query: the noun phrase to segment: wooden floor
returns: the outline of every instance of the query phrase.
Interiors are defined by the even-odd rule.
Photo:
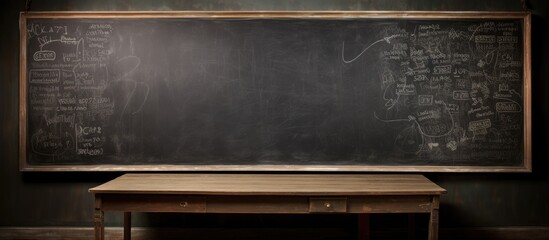
[[[150,228],[134,227],[132,231],[133,240],[163,239],[183,239],[204,240],[226,240],[230,239],[247,240],[263,239],[268,240],[339,240],[356,240],[348,229],[338,228],[303,228],[281,229],[258,228],[250,229],[243,228],[231,229],[214,228],[210,229],[194,229],[172,228]],[[446,240],[549,240],[549,226],[544,227],[528,227],[484,228],[440,229],[440,239]],[[90,227],[0,227],[0,239],[5,240],[10,239],[62,240],[89,240],[94,238],[94,229]],[[407,233],[405,228],[398,228],[394,229],[372,229],[371,240],[392,240],[407,239]],[[122,239],[124,230],[120,227],[107,227],[106,232],[106,239]],[[425,239],[418,235],[416,239]]]

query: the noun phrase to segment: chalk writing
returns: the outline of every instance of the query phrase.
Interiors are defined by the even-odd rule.
[[[49,19],[27,18],[25,67],[28,146],[27,154],[33,163],[66,165],[77,164],[239,164],[414,165],[435,165],[450,166],[499,164],[513,166],[522,164],[524,119],[524,41],[522,21],[510,19],[292,19],[249,19],[245,21],[221,19],[167,19],[63,18]]]

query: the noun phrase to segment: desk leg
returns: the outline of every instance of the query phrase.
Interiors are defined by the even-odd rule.
[[[438,235],[439,215],[439,202],[440,204],[439,196],[433,196],[429,224],[429,232],[428,239],[431,240],[438,240]]]
[[[370,218],[369,214],[358,214],[358,240],[369,240],[370,238]]]
[[[101,195],[97,194],[95,196],[94,217],[94,222],[95,240],[104,240],[104,213],[102,210],[102,204]]]
[[[131,238],[131,212],[124,212],[124,240],[130,240]]]

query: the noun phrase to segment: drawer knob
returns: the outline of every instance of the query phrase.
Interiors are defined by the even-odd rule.
[[[188,203],[185,201],[179,203],[180,206],[185,208],[186,207],[188,206]]]
[[[326,208],[331,208],[332,206],[333,205],[329,202],[326,202],[325,205]]]

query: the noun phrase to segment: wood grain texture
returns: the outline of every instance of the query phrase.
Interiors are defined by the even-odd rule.
[[[206,212],[206,206],[204,197],[199,197],[180,195],[167,196],[165,195],[132,195],[130,196],[122,194],[111,194],[101,197],[104,199],[103,210],[108,211],[143,212],[180,212],[184,213],[201,212]]]
[[[383,196],[369,196],[365,197],[361,197],[351,198],[349,201],[349,206],[348,213],[403,213],[420,212],[429,213],[431,210],[431,197],[427,196],[389,196],[391,197]]]
[[[346,18],[353,17],[362,18],[366,17],[373,18],[385,18],[389,17],[394,18],[429,18],[433,19],[440,18],[444,19],[461,18],[497,18],[522,18],[530,13],[524,12],[517,12],[501,11],[497,12],[477,11],[152,11],[111,11],[107,12],[91,11],[74,11],[52,12],[37,12],[25,12],[21,14],[28,18],[42,18],[46,17],[57,18],[102,18],[106,17],[121,18],[172,18],[176,17],[199,18],[241,18],[245,17],[264,18],[270,18],[274,17],[281,18],[302,18],[306,17],[311,18]]]
[[[109,211],[125,211],[125,235],[129,236],[128,212],[173,212],[196,213],[265,213],[274,214],[355,213],[430,213],[429,240],[438,240],[438,227],[438,201],[440,194],[447,192],[423,176],[395,174],[374,175],[356,174],[349,175],[335,174],[126,174],[90,190],[96,197],[96,212]],[[101,240],[104,236],[103,219],[95,217],[96,240]]]
[[[178,194],[223,195],[294,195],[309,196],[320,195],[324,196],[335,195],[402,195],[425,194],[441,194],[447,191],[420,175],[390,174],[376,175],[353,174],[349,175],[325,174],[126,174],[109,182],[88,190],[93,193],[131,193]]]

